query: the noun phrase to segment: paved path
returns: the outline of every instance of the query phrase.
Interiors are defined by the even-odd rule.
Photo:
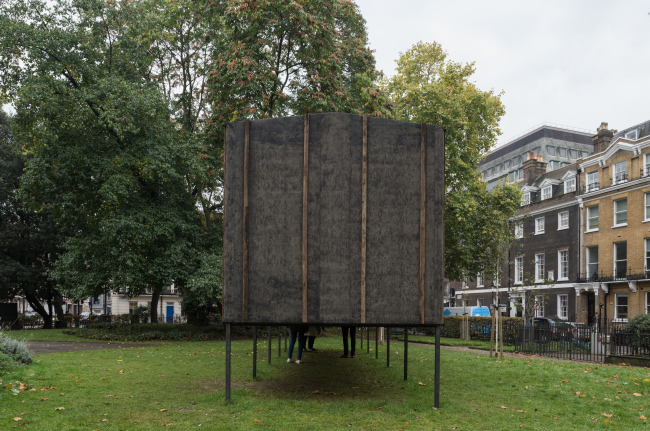
[[[142,344],[114,343],[92,342],[66,342],[28,341],[29,347],[34,353],[55,353],[88,350],[117,349],[136,347],[148,347],[149,345]]]

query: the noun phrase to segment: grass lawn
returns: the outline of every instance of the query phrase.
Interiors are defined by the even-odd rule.
[[[42,329],[25,329],[27,330],[11,331],[7,331],[3,333],[9,337],[30,341],[48,341],[55,342],[59,341],[78,342],[96,342],[97,340],[82,338],[75,336],[67,335],[62,333],[63,329],[50,329],[46,330]]]
[[[401,345],[391,345],[391,368],[386,368],[386,347],[380,346],[380,360],[358,349],[356,359],[340,359],[341,349],[340,336],[317,339],[318,353],[305,353],[302,364],[286,364],[285,358],[277,359],[277,343],[273,347],[272,365],[266,364],[266,340],[259,342],[258,380],[251,379],[252,342],[248,341],[233,342],[233,403],[225,404],[223,387],[225,343],[220,341],[200,342],[172,342],[123,350],[106,350],[36,355],[34,364],[2,376],[2,386],[18,381],[27,384],[27,390],[14,395],[11,389],[0,388],[0,429],[65,430],[113,430],[158,429],[166,425],[173,429],[216,429],[403,430],[490,430],[518,429],[553,430],[596,429],[644,429],[646,420],[640,417],[649,413],[650,374],[648,369],[523,359],[495,360],[485,356],[442,350],[441,410],[433,410],[433,369],[434,349],[426,346],[409,348],[409,380],[403,381],[403,351]]]
[[[441,337],[441,346],[461,346],[476,347],[489,350],[490,346],[490,341],[472,340],[464,340],[457,338],[451,338]],[[409,335],[409,343],[414,343],[435,344],[435,337],[431,336]],[[513,352],[515,347],[511,345],[504,345],[503,350]],[[403,334],[395,337],[402,342],[404,338]]]

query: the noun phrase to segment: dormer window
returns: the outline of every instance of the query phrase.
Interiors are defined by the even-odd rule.
[[[631,140],[637,140],[638,138],[638,130],[634,130],[625,133],[625,138]]]
[[[567,156],[567,150],[566,148],[558,147],[558,156],[564,158],[568,157]]]
[[[522,206],[527,205],[529,205],[531,200],[531,193],[529,192],[525,192],[523,195],[521,204]]]
[[[573,192],[576,190],[576,181],[575,177],[565,180],[564,185],[564,194],[568,193]]]
[[[545,200],[551,198],[552,194],[552,186],[549,186],[542,188],[542,195],[541,200]]]
[[[650,153],[646,153],[645,155],[644,153],[644,164],[642,170],[642,176],[645,176],[643,177],[650,175]]]
[[[547,146],[547,149],[548,155],[553,156],[557,155],[556,154],[556,147],[554,146]]]
[[[510,164],[511,164],[510,160],[508,160],[503,163],[504,168],[505,169],[503,170],[508,169],[510,168]]]
[[[519,165],[520,161],[520,156],[514,156],[512,160],[512,165],[513,167]]]
[[[579,154],[578,150],[571,149],[570,151],[569,149],[569,154],[570,158],[575,159],[577,159]]]
[[[619,184],[617,183],[625,182],[627,179],[627,174],[626,161],[621,161],[623,162],[616,163],[614,166],[614,176],[613,180],[614,184]]]

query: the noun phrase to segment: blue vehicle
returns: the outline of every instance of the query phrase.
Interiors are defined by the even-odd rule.
[[[465,313],[470,316],[491,317],[489,307],[485,306],[479,307],[445,307],[444,312],[444,316],[461,316],[465,314]]]

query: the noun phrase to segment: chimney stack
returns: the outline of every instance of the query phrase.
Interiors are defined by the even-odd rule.
[[[613,132],[608,129],[608,123],[602,122],[600,127],[597,130],[597,134],[592,137],[592,141],[594,142],[594,154],[600,153],[605,151],[611,142],[613,136]]]
[[[546,173],[547,163],[543,161],[543,155],[536,154],[532,152],[527,155],[527,159],[522,165],[524,172],[524,184],[530,185],[534,182],[536,178],[545,173]]]

